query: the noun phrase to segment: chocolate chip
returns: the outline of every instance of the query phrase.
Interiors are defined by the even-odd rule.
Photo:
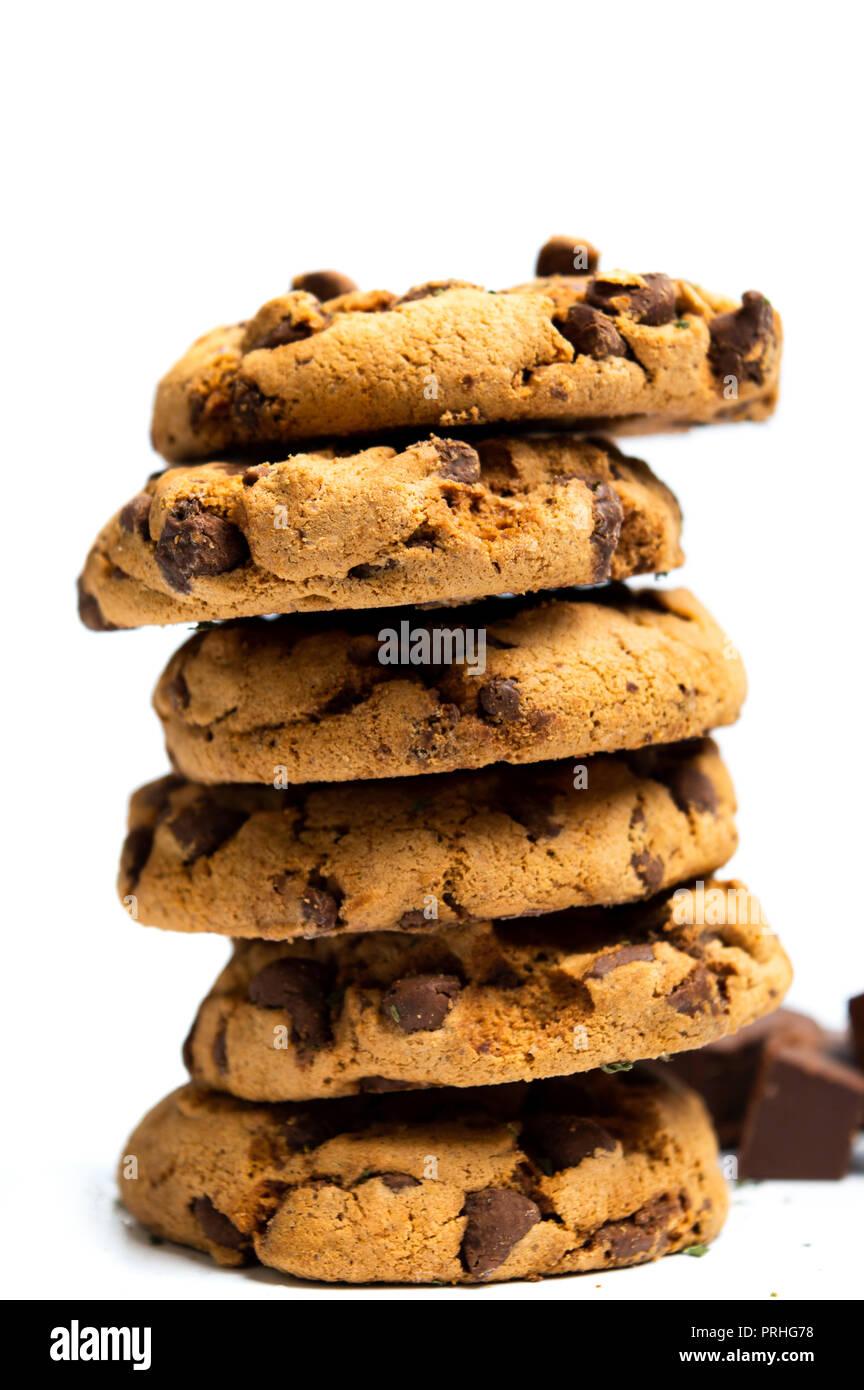
[[[476,451],[468,445],[459,441],[449,440],[435,441],[435,447],[441,461],[440,474],[445,479],[466,483],[473,483],[479,481],[481,474],[480,458]]]
[[[494,677],[482,685],[478,692],[478,700],[484,715],[501,722],[508,723],[519,720],[522,701],[521,693],[516,680]]]
[[[591,243],[583,239],[556,236],[549,239],[541,248],[538,254],[535,270],[536,277],[543,278],[558,275],[571,276],[595,272],[599,262],[599,252]]]
[[[254,434],[259,424],[260,418],[267,403],[267,398],[255,384],[238,377],[233,384],[232,393],[232,407],[234,416],[240,429],[248,434]]]
[[[749,291],[744,294],[740,308],[736,311],[716,316],[709,324],[710,339],[709,362],[714,373],[720,379],[733,375],[737,380],[761,384],[765,376],[760,355],[750,355],[774,340],[774,321],[772,308],[768,300],[759,292]]]
[[[717,817],[719,806],[717,793],[713,783],[707,775],[691,765],[685,763],[670,769],[665,780],[673,800],[682,812],[692,811],[710,814]]]
[[[253,486],[259,480],[269,475],[272,471],[272,465],[265,463],[246,468],[243,473],[242,480],[244,486],[249,487]]]
[[[275,327],[252,342],[246,351],[269,350],[300,341],[312,336],[320,327],[306,319],[296,319],[286,315]]]
[[[357,285],[349,276],[334,270],[323,270],[304,273],[295,277],[292,281],[292,290],[308,292],[323,301],[350,293],[358,289]]]
[[[227,1074],[228,1070],[227,1036],[227,1026],[224,1020],[214,1038],[212,1046],[212,1054],[214,1063],[220,1073]]]
[[[644,850],[631,856],[630,864],[643,884],[648,894],[655,892],[663,882],[664,874],[664,864],[661,858]]]
[[[191,1205],[192,1211],[198,1222],[205,1237],[214,1244],[233,1249],[241,1249],[248,1244],[247,1237],[232,1223],[230,1219],[217,1209],[207,1195],[193,1199]]]
[[[453,975],[419,974],[412,976],[407,976],[394,982],[383,996],[381,1006],[382,1014],[393,1022],[405,1033],[436,1030],[442,1026],[461,988],[459,979]]]
[[[393,1192],[398,1192],[413,1187],[421,1185],[419,1181],[411,1175],[403,1172],[383,1172],[375,1175]]]
[[[676,1011],[691,1017],[709,1008],[712,1013],[717,1011],[714,993],[711,983],[711,976],[704,966],[698,965],[690,973],[667,997],[670,1004]]]
[[[594,548],[595,564],[594,582],[605,582],[611,575],[611,559],[619,541],[624,518],[624,509],[618,493],[606,482],[589,483],[592,493],[593,517],[593,529],[591,539]]]
[[[508,1189],[491,1187],[467,1195],[462,1213],[468,1218],[461,1246],[461,1256],[465,1269],[476,1279],[482,1279],[500,1266],[514,1247],[541,1218],[540,1210],[536,1203],[519,1193]]]
[[[600,360],[610,357],[626,357],[628,345],[618,331],[612,319],[598,310],[580,301],[570,306],[564,319],[555,321],[556,330],[572,345],[577,356],[584,355]]]
[[[533,797],[528,793],[512,799],[498,802],[499,807],[507,816],[525,829],[531,842],[535,842],[539,839],[552,839],[561,834],[564,825],[553,821],[549,815],[548,802],[538,797]]]
[[[182,810],[168,823],[168,827],[185,852],[184,862],[188,865],[201,857],[210,855],[232,838],[248,818],[247,812],[206,801],[197,801]]]
[[[237,526],[217,515],[206,511],[197,497],[179,499],[167,516],[153,556],[165,581],[178,592],[189,593],[193,578],[216,575],[234,570],[249,558],[249,549],[245,538]]]
[[[331,1035],[327,998],[329,986],[329,976],[324,966],[313,960],[282,957],[267,965],[250,980],[248,987],[248,999],[259,1007],[284,1009],[291,1014],[292,1030],[296,1041],[318,1048],[328,1041]]]
[[[142,539],[146,540],[150,539],[149,524],[149,518],[152,502],[150,493],[142,492],[136,495],[121,509],[118,519],[121,529],[130,533],[137,533]]]
[[[617,1143],[609,1132],[592,1120],[565,1114],[531,1116],[522,1131],[521,1142],[526,1151],[537,1155],[543,1169],[553,1172],[575,1167],[584,1159],[598,1151],[613,1152]]]
[[[301,898],[301,913],[304,921],[313,925],[323,932],[332,931],[337,926],[341,904],[344,896],[332,881],[325,881],[321,879],[316,879],[309,882]]]
[[[415,909],[404,912],[399,919],[399,927],[406,930],[416,929],[430,926],[430,922],[423,909]],[[435,919],[431,919],[433,923]]]
[[[100,632],[117,630],[116,625],[107,621],[102,613],[98,600],[84,588],[81,578],[77,580],[78,600],[78,614],[81,622],[90,630]]]
[[[670,322],[676,317],[675,286],[666,274],[650,273],[639,277],[645,284],[621,283],[595,276],[589,284],[585,294],[587,302],[614,315],[626,315],[638,322],[651,326],[659,326]]]
[[[437,295],[450,288],[464,286],[464,282],[457,280],[445,280],[436,282],[426,282],[412,288],[394,302],[394,306],[411,302]]]
[[[584,979],[600,979],[617,968],[635,961],[651,961],[655,959],[654,946],[648,942],[617,947],[598,956],[591,968],[585,975]]]
[[[154,835],[151,827],[139,826],[130,830],[125,839],[121,853],[120,872],[124,887],[127,892],[132,892],[137,885],[141,874],[149,858],[152,848]]]
[[[626,1221],[607,1223],[601,1227],[594,1237],[594,1243],[606,1245],[611,1256],[619,1261],[633,1260],[636,1256],[654,1251],[655,1247],[668,1245],[667,1230],[675,1218],[681,1215],[681,1205],[678,1200],[663,1196],[653,1199]]]

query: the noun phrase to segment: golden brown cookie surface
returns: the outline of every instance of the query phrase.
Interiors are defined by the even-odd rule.
[[[400,449],[380,447],[338,454],[332,447],[267,464],[213,463],[171,469],[152,479],[103,529],[88,557],[81,579],[81,617],[95,629],[224,619],[289,612],[478,599],[490,594],[600,583],[670,569],[681,563],[680,511],[673,495],[639,460],[626,458],[611,444],[561,435],[464,440],[432,438]]]
[[[312,615],[225,625],[198,633],[175,654],[156,687],[155,702],[175,769],[196,781],[286,783],[391,777],[483,766],[499,761],[525,763],[608,752],[700,736],[737,718],[746,690],[741,658],[706,610],[685,590],[636,590],[613,585],[535,601],[506,599],[423,613],[395,609],[366,614]]]
[[[429,931],[456,922],[631,901],[689,878],[706,877],[730,858],[736,846],[734,790],[724,764],[710,739],[687,744],[655,747],[629,755],[600,755],[577,766],[571,762],[490,768],[411,779],[277,789],[253,784],[206,786],[171,777],[143,786],[132,798],[118,884],[119,895],[139,922],[173,930],[218,932],[238,938],[285,939],[378,930]]]
[[[170,461],[218,456],[227,450],[331,435],[342,436],[408,426],[441,430],[506,421],[548,421],[563,429],[601,420],[615,428],[629,422],[650,428],[727,419],[762,419],[773,411],[779,378],[781,320],[762,294],[749,290],[739,302],[660,273],[610,272],[546,276],[509,290],[493,292],[456,280],[421,285],[399,298],[385,292],[348,293],[324,302],[299,289],[266,303],[249,322],[215,330],[200,338],[159,383],[152,424],[153,446]]]
[[[372,932],[289,943],[242,942],[199,1010],[184,1052],[191,1073],[201,1084],[252,1100],[293,1100],[348,1095],[383,1081],[390,1087],[493,1085],[569,1074],[700,1047],[777,1009],[792,979],[784,949],[763,918],[760,905],[741,883],[712,881],[614,909],[584,909],[515,920],[444,927],[433,933]]]
[[[300,1278],[335,1282],[472,1283],[603,1269],[642,1263],[713,1239],[722,1226],[728,1204],[714,1137],[702,1104],[692,1092],[636,1073],[520,1086],[394,1096],[380,1095],[307,1106],[253,1106],[187,1086],[169,1095],[146,1116],[128,1140],[120,1166],[121,1197],[128,1210],[155,1234],[206,1251],[221,1264],[235,1266],[254,1260]]]

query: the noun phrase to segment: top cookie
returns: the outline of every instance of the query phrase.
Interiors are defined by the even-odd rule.
[[[456,280],[426,283],[399,297],[384,291],[340,293],[323,301],[302,287],[265,303],[249,321],[205,333],[160,381],[151,425],[154,447],[171,461],[217,456],[231,449],[408,427],[451,428],[507,421],[548,421],[567,428],[601,420],[619,427],[659,428],[718,420],[763,419],[775,408],[779,371],[782,323],[764,295],[749,290],[740,302],[659,273],[556,273],[571,268],[559,248],[541,252],[539,279],[498,293]]]

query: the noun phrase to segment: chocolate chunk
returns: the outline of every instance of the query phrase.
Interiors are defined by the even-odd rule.
[[[230,1219],[217,1209],[207,1195],[193,1199],[191,1205],[192,1211],[197,1220],[206,1239],[217,1245],[238,1250],[243,1248],[248,1244],[247,1237],[232,1223]]]
[[[711,1114],[722,1146],[734,1146],[738,1142],[748,1101],[762,1058],[765,1046],[775,1041],[792,1042],[818,1048],[824,1040],[823,1030],[811,1019],[789,1010],[780,1009],[730,1035],[698,1049],[676,1054],[669,1064],[671,1071],[701,1094]]]
[[[358,286],[349,276],[334,270],[323,270],[304,273],[295,277],[292,281],[292,290],[308,292],[322,301],[341,296],[357,290]]]
[[[610,1255],[619,1261],[631,1261],[640,1255],[664,1248],[668,1243],[668,1229],[683,1214],[680,1200],[665,1195],[650,1200],[629,1219],[621,1222],[609,1223],[602,1226],[595,1237],[595,1241],[608,1246]]]
[[[150,493],[142,492],[136,495],[121,509],[118,519],[121,529],[130,533],[137,533],[143,540],[149,540],[150,536],[149,525],[149,518],[152,502]]]
[[[126,837],[121,851],[120,872],[124,892],[132,892],[137,885],[141,874],[149,858],[152,849],[154,834],[152,827],[140,826],[131,829]]]
[[[253,486],[259,480],[269,475],[272,471],[272,465],[267,463],[263,463],[246,468],[243,473],[242,480],[244,486],[249,487]]]
[[[570,306],[564,319],[555,321],[556,330],[572,345],[577,356],[584,355],[599,360],[611,357],[625,357],[628,351],[626,342],[620,334],[611,318],[587,304],[580,302]]]
[[[235,419],[240,429],[250,435],[255,433],[268,399],[255,384],[242,378],[236,378],[232,388],[232,408]]]
[[[586,302],[613,315],[625,315],[648,326],[659,326],[670,322],[676,317],[675,286],[666,274],[651,273],[638,277],[645,284],[621,283],[595,276],[586,289]]]
[[[628,765],[637,776],[651,779],[665,786],[679,810],[686,814],[690,812],[717,814],[719,807],[717,792],[709,777],[693,765],[693,757],[704,745],[697,740],[668,746],[647,747],[629,752],[625,756]]]
[[[845,1175],[849,1167],[852,1142],[864,1114],[864,1078],[856,1070],[804,1046],[780,1042],[766,1048],[745,1118],[739,1161],[739,1178],[837,1180]]]
[[[341,904],[344,896],[332,881],[326,882],[322,879],[316,879],[309,882],[301,898],[301,912],[304,922],[311,924],[323,932],[332,931],[337,926]]]
[[[541,1218],[540,1210],[536,1203],[518,1192],[503,1188],[490,1187],[467,1195],[462,1213],[467,1219],[461,1250],[462,1263],[470,1275],[479,1280],[496,1270],[508,1256],[513,1248]]]
[[[292,1030],[295,1041],[314,1047],[322,1046],[331,1036],[328,1004],[329,976],[324,966],[313,960],[282,957],[267,965],[250,980],[248,987],[248,999],[259,1007],[283,1009],[291,1014]]]
[[[848,1009],[851,1033],[853,1054],[859,1067],[864,1071],[864,993],[849,999]]]
[[[407,930],[427,928],[434,925],[435,919],[428,919],[423,909],[414,909],[406,911],[402,914],[399,920],[399,925],[402,929]]]
[[[291,313],[282,318],[280,322],[274,327],[250,343],[246,351],[270,350],[304,340],[320,330],[325,324],[320,317],[315,323],[307,317],[299,316],[295,318]]]
[[[699,813],[707,813],[717,817],[719,806],[716,789],[708,776],[691,765],[683,763],[669,769],[667,775],[663,778],[678,808],[683,812],[693,811]]]
[[[583,978],[588,979],[601,979],[614,970],[629,963],[639,961],[653,961],[655,957],[654,946],[650,943],[638,943],[617,947],[598,956],[591,968]]]
[[[664,876],[664,864],[661,858],[644,850],[631,856],[631,865],[644,886],[648,894],[654,893],[662,884]]]
[[[521,1141],[527,1152],[538,1157],[541,1167],[548,1171],[555,1172],[574,1167],[598,1150],[612,1152],[616,1147],[616,1142],[609,1132],[590,1119],[564,1114],[530,1116],[522,1132]]]
[[[511,819],[525,828],[529,839],[535,842],[539,839],[553,839],[562,833],[563,825],[552,820],[549,814],[548,802],[535,795],[527,793],[499,802],[500,809]]]
[[[89,629],[98,632],[113,631],[117,630],[116,625],[107,621],[102,612],[98,600],[84,588],[81,578],[77,582],[78,604],[78,613],[80,621]]]
[[[435,296],[448,289],[465,286],[465,281],[450,280],[427,282],[411,288],[394,302],[394,306],[417,301],[429,297]]]
[[[551,238],[541,247],[536,261],[535,274],[539,279],[559,275],[570,276],[595,273],[598,265],[600,254],[592,244],[584,239],[556,236]]]
[[[419,1180],[415,1178],[411,1175],[403,1172],[384,1172],[375,1175],[393,1192],[398,1192],[413,1187],[421,1185]]]
[[[185,852],[185,863],[190,864],[199,858],[213,853],[233,837],[248,818],[248,813],[210,801],[199,800],[180,811],[167,825]]]
[[[499,677],[493,677],[482,685],[478,692],[478,699],[482,712],[491,719],[505,723],[513,722],[519,719],[522,701],[521,693],[516,681]]]
[[[443,478],[464,483],[473,483],[479,481],[481,474],[480,458],[476,451],[467,444],[453,440],[436,440],[435,447],[441,461],[439,472]]]
[[[227,1029],[224,1021],[215,1035],[212,1046],[213,1061],[220,1073],[228,1074]]]
[[[760,292],[748,291],[743,295],[741,307],[736,311],[716,316],[709,324],[710,340],[708,359],[714,374],[721,379],[732,375],[739,381],[761,384],[764,378],[761,350],[774,340],[774,318],[770,303]]]
[[[435,1030],[441,1027],[462,987],[459,979],[453,975],[437,974],[419,974],[405,977],[394,982],[383,996],[381,1003],[382,1014],[397,1025],[404,1033]]]
[[[592,491],[593,519],[592,543],[595,553],[595,566],[594,581],[598,583],[605,582],[611,576],[611,560],[619,541],[624,518],[624,509],[618,493],[607,483],[585,480]]]
[[[192,579],[230,572],[249,559],[249,550],[245,537],[236,525],[211,512],[206,511],[197,497],[179,499],[167,516],[153,556],[166,583],[179,592],[190,593]]]
[[[697,965],[683,981],[666,998],[675,1011],[691,1017],[708,1009],[712,1012],[718,1012],[715,994],[712,984],[712,978],[704,966]]]

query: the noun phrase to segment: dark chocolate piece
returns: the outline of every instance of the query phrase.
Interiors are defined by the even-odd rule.
[[[739,1161],[739,1178],[776,1179],[839,1180],[848,1172],[852,1142],[864,1111],[864,1078],[857,1071],[813,1049],[796,1043],[778,1042],[766,1047],[745,1118]]]

